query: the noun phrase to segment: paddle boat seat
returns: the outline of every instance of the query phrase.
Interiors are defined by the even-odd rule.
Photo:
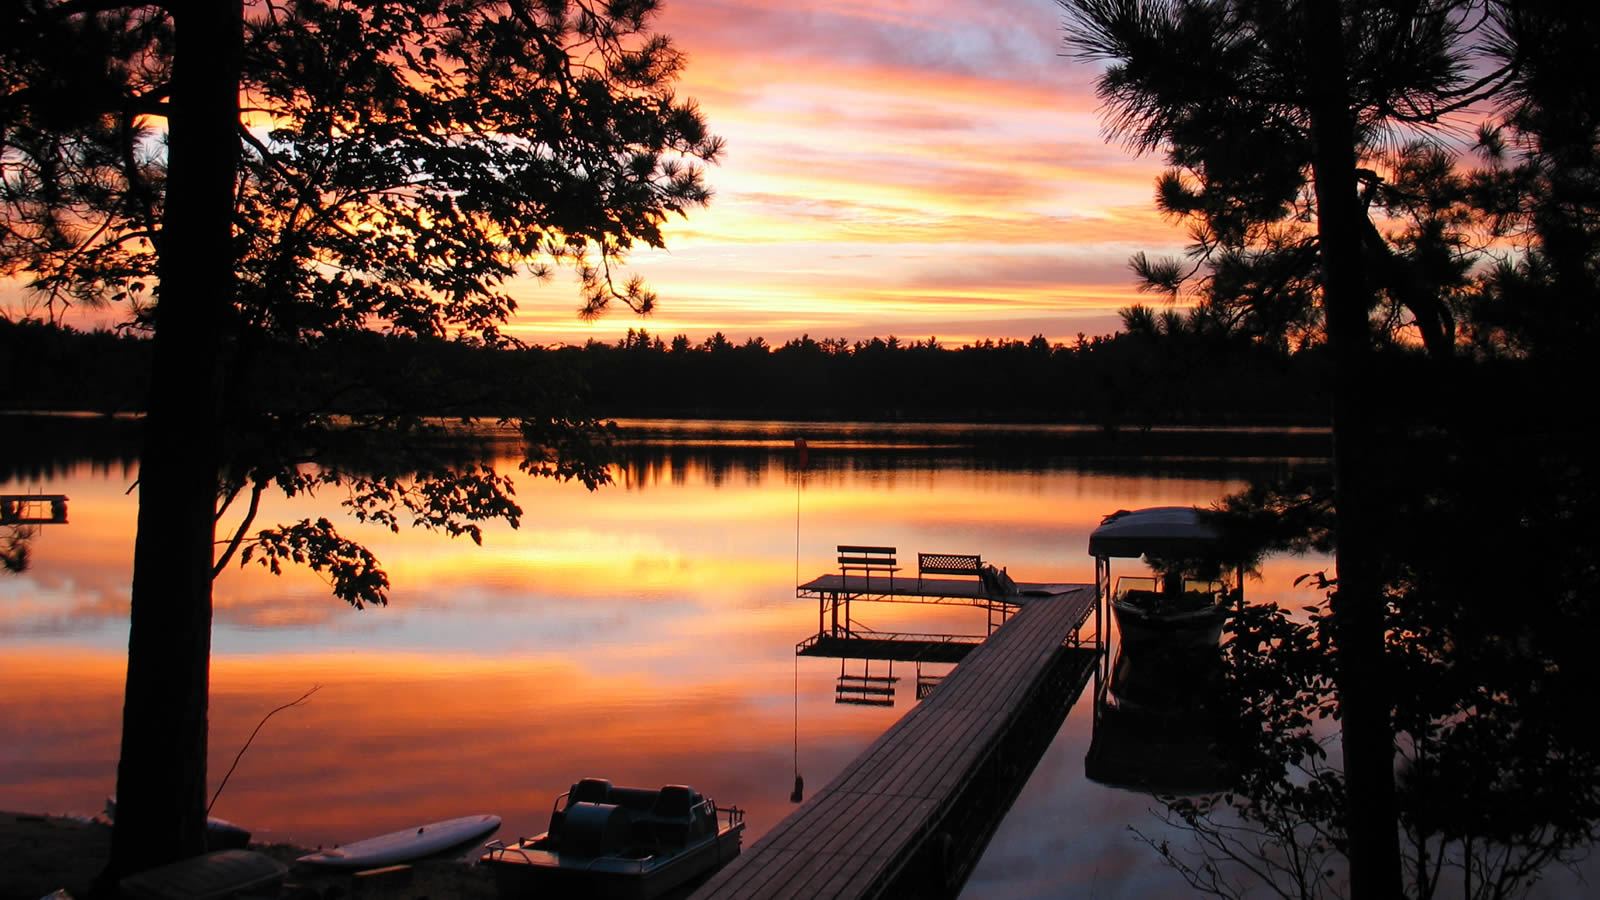
[[[697,798],[691,788],[681,785],[668,785],[659,790],[651,815],[658,840],[665,846],[681,846],[687,843],[693,831],[693,811]]]
[[[684,846],[692,840],[714,829],[715,823],[703,813],[698,818],[695,811],[705,803],[699,793],[685,785],[669,785],[657,790],[614,786],[604,779],[583,779],[571,787],[565,803],[552,811],[548,836],[561,849],[584,855],[598,855],[619,850],[624,846],[674,848]]]

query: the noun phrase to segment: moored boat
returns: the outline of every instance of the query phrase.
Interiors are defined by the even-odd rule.
[[[573,896],[650,900],[714,872],[740,854],[744,812],[736,807],[720,807],[688,786],[671,785],[655,790],[614,786],[604,779],[586,778],[555,799],[548,832],[507,845],[492,841],[481,860],[493,873],[502,897]]]
[[[1230,606],[1242,602],[1242,567],[1224,559],[1224,537],[1193,507],[1155,507],[1132,511],[1120,510],[1106,517],[1090,535],[1089,551],[1096,561],[1096,579],[1101,598],[1111,607],[1122,642],[1162,641],[1171,643],[1216,645]],[[1141,558],[1154,573],[1111,578],[1111,558]]]
[[[454,850],[461,851],[498,829],[502,820],[494,814],[477,814],[430,823],[318,851],[298,858],[297,863],[313,866],[357,870],[403,863]]]
[[[1212,584],[1192,585],[1161,590],[1144,587],[1148,582],[1155,580],[1136,577],[1120,577],[1112,596],[1112,607],[1123,642],[1163,641],[1212,645],[1218,643],[1227,612],[1226,593]]]

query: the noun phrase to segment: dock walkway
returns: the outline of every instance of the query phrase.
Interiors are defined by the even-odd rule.
[[[971,817],[960,811],[970,787],[986,783],[979,773],[1053,678],[1062,676],[1063,645],[1076,635],[1095,606],[1094,585],[1058,586],[1066,589],[1028,603],[971,652],[931,693],[889,729],[830,782],[693,895],[697,899],[813,897],[860,898],[888,895],[912,859],[946,859],[954,820]],[[1078,648],[1067,677],[1082,687],[1098,651]]]

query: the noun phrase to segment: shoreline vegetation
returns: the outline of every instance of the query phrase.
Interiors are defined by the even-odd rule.
[[[1327,427],[1259,425],[1161,425],[1121,428],[1085,424],[844,421],[660,417],[616,420],[610,459],[624,473],[642,472],[686,455],[712,454],[726,464],[785,467],[794,464],[794,440],[803,437],[809,448],[807,468],[823,472],[865,457],[889,464],[917,467],[951,459],[982,460],[985,466],[1009,468],[1065,464],[1084,469],[1110,471],[1141,468],[1156,460],[1173,469],[1198,472],[1264,465],[1321,468],[1328,464],[1332,438]],[[143,415],[123,412],[111,418],[97,413],[0,410],[0,430],[25,438],[0,445],[0,481],[31,482],[77,462],[131,472],[138,465]],[[463,463],[487,463],[523,452],[520,432],[487,419],[466,426],[444,421],[445,432],[425,438],[436,455]]]
[[[528,402],[559,393],[602,418],[639,417],[1093,424],[1113,428],[1174,424],[1287,426],[1326,424],[1329,409],[1324,354],[1315,347],[1292,353],[1244,341],[1184,334],[1079,336],[1074,342],[1050,344],[1043,336],[946,346],[934,338],[906,342],[893,336],[854,342],[803,336],[774,347],[758,336],[736,345],[719,332],[696,344],[682,334],[667,342],[641,329],[610,345],[491,347],[465,340],[428,340],[363,332],[314,342],[231,348],[230,369],[239,373],[235,399],[251,408],[318,413],[382,413],[493,417],[526,409]],[[10,387],[0,410],[127,412],[144,410],[152,343],[127,330],[84,332],[35,320],[0,321],[0,375]],[[428,410],[411,409],[425,396]]]
[[[556,398],[603,419],[798,421],[812,423],[961,423],[973,425],[1084,425],[1111,435],[1172,427],[1264,429],[1326,428],[1331,420],[1330,360],[1320,344],[1294,349],[1193,332],[1119,333],[1052,344],[1040,335],[1028,340],[986,340],[954,348],[929,340],[796,338],[776,347],[756,336],[736,345],[719,332],[696,344],[680,334],[668,342],[641,329],[610,345],[491,347],[465,340],[429,340],[364,332],[305,344],[271,344],[230,350],[237,376],[230,406],[285,416],[370,415],[492,420]],[[0,375],[10,389],[0,401],[0,412],[89,413],[114,418],[144,411],[152,341],[132,331],[80,331],[35,320],[0,320]],[[1523,359],[1466,355],[1443,361],[1427,359],[1421,349],[1395,344],[1373,355],[1374,382],[1406,386],[1406,396],[1428,398],[1429,407],[1462,405],[1523,407],[1544,397],[1541,368]]]

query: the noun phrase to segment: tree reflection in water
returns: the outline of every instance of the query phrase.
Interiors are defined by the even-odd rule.
[[[0,569],[8,573],[18,574],[27,570],[29,562],[31,541],[37,530],[31,526],[9,526],[0,526]]]
[[[1506,898],[1527,893],[1549,865],[1576,861],[1596,838],[1600,809],[1600,762],[1587,704],[1600,675],[1590,640],[1596,623],[1595,586],[1600,570],[1592,542],[1600,494],[1580,441],[1553,430],[1531,437],[1519,429],[1462,426],[1411,431],[1391,443],[1393,463],[1382,486],[1388,509],[1381,536],[1388,621],[1385,677],[1391,686],[1407,894]],[[1194,838],[1191,849],[1147,840],[1200,891],[1234,897],[1261,883],[1284,898],[1337,895],[1342,889],[1345,791],[1336,748],[1341,705],[1333,677],[1339,653],[1323,595],[1296,609],[1256,604],[1235,612],[1225,630],[1215,725],[1229,774],[1227,790],[1196,796],[1163,795],[1165,815]],[[1264,484],[1226,499],[1217,517],[1261,551],[1326,548],[1335,543],[1326,484]],[[1338,590],[1322,573],[1308,573],[1307,586]]]

